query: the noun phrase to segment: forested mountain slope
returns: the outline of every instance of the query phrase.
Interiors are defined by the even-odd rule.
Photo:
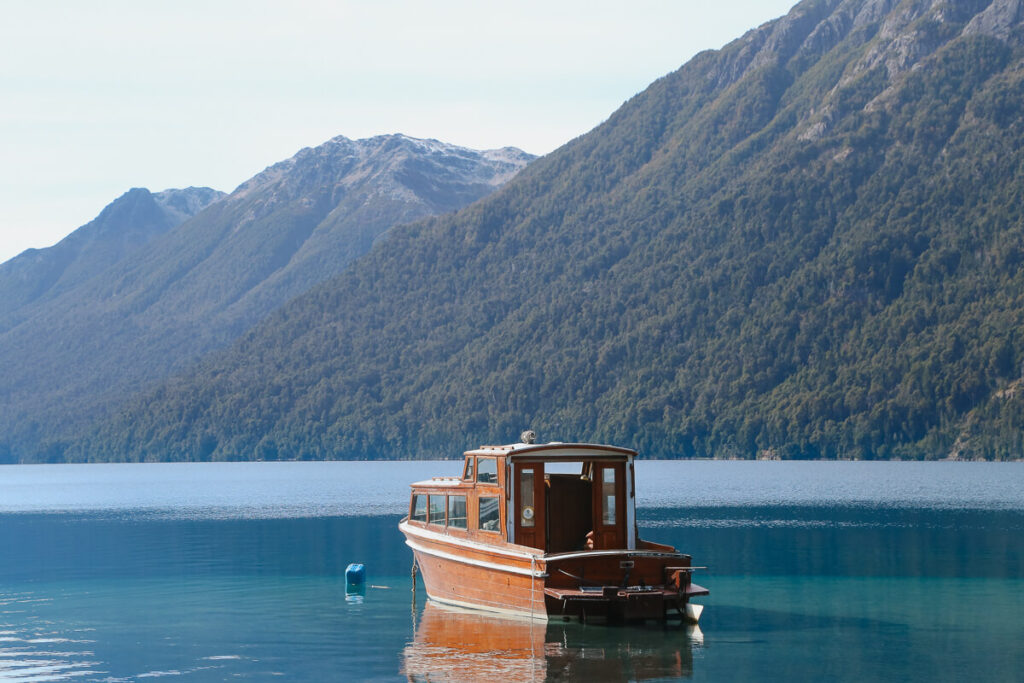
[[[152,193],[144,188],[134,188],[109,204],[96,219],[81,227],[53,246],[41,249],[29,249],[0,265],[0,330],[11,328],[28,314],[21,310],[26,306],[50,299],[78,285],[140,249],[152,239],[181,224],[224,194],[213,189],[192,187]]]
[[[101,417],[148,384],[188,367],[199,355],[227,344],[281,303],[340,272],[393,225],[460,208],[493,191],[533,158],[513,148],[481,152],[435,141],[390,135],[354,141],[340,136],[272,166],[177,227],[154,238],[139,249],[96,274],[3,319],[0,336],[0,458],[61,458],[61,438]]]
[[[281,308],[227,351],[135,402],[66,453],[98,459],[212,459],[448,456],[484,442],[506,442],[527,425],[547,439],[608,441],[637,448],[649,456],[885,458],[1016,457],[1022,453],[1024,334],[1024,58],[1020,0],[805,0],[785,17],[754,30],[719,51],[703,53],[633,98],[598,128],[534,163],[501,190],[460,212],[398,230],[345,273]]]

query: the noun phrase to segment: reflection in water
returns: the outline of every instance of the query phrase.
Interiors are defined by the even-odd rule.
[[[493,615],[446,606],[427,600],[415,632],[415,639],[405,647],[403,673],[412,681],[513,680],[520,681],[563,680],[640,680],[690,677],[693,672],[693,650],[702,644],[700,628],[659,624],[648,627],[615,627],[557,622],[548,623]]]

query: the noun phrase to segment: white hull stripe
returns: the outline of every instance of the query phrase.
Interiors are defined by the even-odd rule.
[[[633,549],[609,550],[592,550],[575,552],[548,554],[535,554],[503,548],[499,546],[477,542],[452,536],[411,525],[404,521],[398,527],[408,537],[412,535],[423,539],[460,547],[475,551],[497,554],[530,562],[548,561],[597,557],[612,557],[617,556],[663,558],[684,558],[685,553],[654,550]]]
[[[548,616],[546,611],[531,612],[527,610],[517,610],[492,606],[486,604],[466,602],[447,598],[441,598],[430,596],[430,600],[452,606],[471,609],[479,611],[483,611],[516,617],[527,620],[532,619],[536,621],[548,621]]]
[[[398,526],[407,538],[411,535],[424,539],[466,548],[471,550],[496,554],[523,560],[525,562],[540,561],[543,555],[508,549],[495,545],[468,540],[436,532],[411,525],[404,521]]]
[[[544,571],[513,567],[506,565],[469,558],[422,546],[411,538],[406,538],[406,544],[414,550],[432,556],[451,561],[478,567],[536,578],[543,578],[548,575]]]

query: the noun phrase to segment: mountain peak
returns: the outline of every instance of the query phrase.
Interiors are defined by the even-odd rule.
[[[389,135],[355,141],[339,136],[270,167],[227,197],[203,187],[154,193],[135,187],[113,202],[92,224],[85,226],[37,261],[49,280],[21,296],[17,283],[0,275],[0,306],[20,301],[18,314],[0,318],[0,402],[13,408],[0,414],[0,442],[34,441],[39,433],[29,425],[45,422],[47,431],[76,424],[119,405],[125,396],[194,362],[200,356],[234,340],[279,305],[343,271],[394,226],[461,208],[488,194],[528,163],[530,156],[504,150],[490,155],[436,141]],[[116,248],[136,234],[149,242],[131,252]],[[53,330],[59,328],[63,337],[53,345]],[[50,263],[60,253],[67,261]]]
[[[154,238],[179,225],[223,194],[210,188],[171,189],[155,194],[144,188],[138,187],[130,189],[107,205],[95,219],[77,229],[52,247],[28,250],[0,265],[0,315],[10,316],[22,307],[38,300],[51,298],[81,283],[135,252]],[[4,329],[16,322],[17,317],[9,317],[3,324]]]
[[[153,197],[155,202],[166,210],[175,214],[183,221],[193,216],[214,202],[226,196],[224,192],[205,187],[190,187],[182,189],[168,189],[154,194]]]
[[[479,151],[431,139],[419,139],[400,134],[391,134],[356,140],[339,135],[315,147],[304,148],[287,160],[274,164],[241,185],[229,197],[229,201],[241,201],[255,192],[271,192],[277,202],[291,200],[301,195],[310,187],[336,187],[340,192],[371,179],[374,183],[391,187],[389,191],[409,199],[415,198],[423,187],[414,187],[420,172],[429,168],[432,183],[453,183],[496,187],[507,181],[535,157],[515,148]]]

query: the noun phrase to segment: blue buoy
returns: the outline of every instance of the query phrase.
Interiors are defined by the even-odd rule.
[[[346,568],[345,573],[346,583],[355,586],[360,586],[364,584],[365,580],[365,568],[363,564],[359,563],[352,563]]]

